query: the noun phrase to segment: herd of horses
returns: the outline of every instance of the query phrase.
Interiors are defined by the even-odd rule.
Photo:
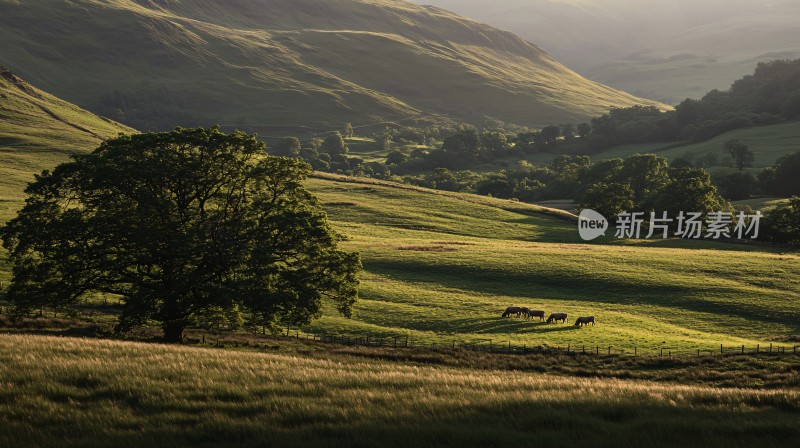
[[[533,310],[527,307],[509,306],[502,315],[503,318],[510,317],[524,318],[527,320],[537,318],[541,321],[545,320],[545,312],[541,310]],[[551,313],[546,320],[547,323],[558,322],[566,323],[567,319],[567,313],[560,312],[556,313]],[[591,325],[595,325],[595,316],[581,316],[576,319],[575,326]]]

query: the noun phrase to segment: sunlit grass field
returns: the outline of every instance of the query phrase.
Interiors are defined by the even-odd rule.
[[[360,297],[351,319],[343,318],[327,307],[321,319],[300,330],[317,333],[409,338],[418,343],[535,346],[607,351],[642,354],[716,352],[721,344],[728,350],[753,350],[758,346],[794,347],[800,334],[800,255],[763,247],[680,240],[589,244],[579,242],[574,221],[568,214],[531,205],[463,194],[455,194],[327,175],[309,179],[307,187],[316,194],[336,229],[346,238],[343,247],[361,253],[364,267]],[[510,304],[569,314],[566,325],[501,318],[500,313]],[[598,325],[581,328],[572,325],[578,316],[596,315]],[[10,279],[5,265],[0,280]]]
[[[244,352],[123,342],[49,337],[1,335],[0,340],[0,446],[74,447],[277,446],[507,446],[529,439],[531,444],[553,446],[622,446],[748,447],[753,446],[789,446],[800,434],[797,424],[800,394],[796,389],[730,389],[607,379],[565,377],[508,371],[476,370],[340,358],[316,358],[293,354]]]
[[[475,196],[444,194],[371,183],[344,182],[333,176],[311,179],[307,185],[319,197],[335,227],[347,237],[344,247],[361,252],[365,269],[360,298],[352,320],[329,313],[305,330],[316,332],[397,336],[435,343],[470,343],[523,346],[600,347],[654,354],[666,350],[682,354],[745,345],[748,351],[772,342],[789,346],[796,342],[800,312],[800,257],[796,254],[732,244],[678,241],[652,241],[648,243],[581,244],[573,222],[562,216],[542,215],[532,206],[482,197],[480,203],[466,202]],[[520,305],[552,312],[567,312],[571,318],[566,325],[499,318],[508,305]],[[599,325],[580,329],[572,325],[578,315],[596,315]]]

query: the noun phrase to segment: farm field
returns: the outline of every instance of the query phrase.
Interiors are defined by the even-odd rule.
[[[666,348],[675,352],[718,349],[720,344],[749,347],[770,342],[790,344],[798,335],[800,256],[766,251],[746,246],[668,240],[636,243],[579,244],[573,223],[563,218],[536,213],[533,205],[527,214],[498,208],[513,202],[482,198],[482,204],[463,201],[471,195],[452,195],[394,187],[389,184],[336,181],[334,175],[311,179],[307,185],[321,200],[336,228],[347,237],[344,247],[361,252],[365,269],[360,300],[351,319],[343,319],[330,312],[305,331],[407,337],[421,341],[521,345],[614,347],[649,354]],[[552,312],[566,311],[572,319],[565,326],[498,317],[508,305],[520,305]],[[578,315],[595,314],[599,325],[580,329],[571,325]]]
[[[424,343],[563,347],[582,348],[613,347],[613,352],[656,354],[662,352],[693,354],[698,350],[715,352],[722,344],[732,350],[746,345],[748,351],[772,343],[779,347],[791,347],[797,343],[800,317],[800,255],[740,245],[676,240],[580,244],[572,215],[546,208],[466,194],[445,193],[393,184],[320,174],[307,182],[308,189],[318,196],[335,228],[345,236],[344,249],[361,252],[364,269],[360,297],[351,319],[341,317],[332,309],[326,309],[323,317],[301,331],[317,333],[401,337]],[[567,312],[570,318],[565,325],[499,318],[503,310],[509,305],[520,305],[551,312]],[[571,325],[578,315],[596,315],[598,325],[580,328]],[[0,280],[7,281],[11,275],[4,264]]]
[[[504,446],[526,439],[553,446],[607,446],[612,438],[616,446],[663,446],[710,447],[787,446],[800,435],[796,424],[800,394],[796,389],[747,389],[557,376],[521,372],[396,363],[350,357],[314,357],[296,353],[261,353],[123,342],[35,336],[0,335],[0,372],[4,386],[0,391],[0,446],[74,447],[161,446],[245,447],[256,446]]]

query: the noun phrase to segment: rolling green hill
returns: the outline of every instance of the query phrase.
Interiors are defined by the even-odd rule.
[[[466,194],[442,192],[378,181],[319,174],[308,181],[307,187],[319,197],[335,228],[346,237],[345,248],[361,252],[365,269],[362,279],[361,300],[355,307],[353,320],[339,317],[331,308],[306,331],[385,335],[407,335],[417,341],[505,343],[554,346],[601,346],[650,353],[664,348],[678,353],[717,347],[787,342],[799,334],[800,256],[753,250],[748,246],[679,241],[656,241],[634,244],[580,244],[572,214],[521,203]],[[3,144],[5,170],[17,170],[17,181],[1,184],[0,196],[10,199],[0,219],[6,220],[21,203],[23,180],[66,159],[67,150],[90,151],[102,134],[127,130],[49,96],[20,81],[7,83],[2,105],[16,105],[20,112],[3,116],[3,135],[15,135],[14,145]],[[567,313],[572,317],[589,314],[598,316],[599,326],[587,328],[499,318],[506,306],[514,304]],[[23,116],[27,96],[11,96],[22,87],[52,113],[35,119]],[[0,280],[9,279],[8,266],[2,265]],[[69,117],[69,125],[53,116]]]
[[[0,0],[0,39],[3,43],[5,63],[27,80],[67,100],[142,130],[215,123],[277,134],[307,130],[338,128],[348,121],[362,127],[388,121],[409,124],[456,120],[481,123],[490,118],[531,126],[580,120],[603,113],[610,107],[652,103],[582,78],[531,44],[511,34],[436,8],[419,6],[398,0],[288,0],[224,1],[44,0],[33,2]]]
[[[440,193],[375,182],[356,181],[327,176],[310,180],[308,187],[318,195],[337,229],[348,237],[347,248],[361,252],[365,268],[360,302],[356,306],[353,319],[347,321],[330,312],[308,330],[367,334],[408,335],[416,340],[469,342],[493,340],[495,344],[567,346],[613,346],[631,351],[636,345],[640,353],[651,353],[665,347],[676,352],[690,352],[698,348],[712,349],[720,344],[754,346],[758,341],[783,340],[798,333],[796,302],[800,296],[800,283],[793,280],[800,272],[799,256],[749,251],[746,246],[660,241],[635,245],[579,244],[573,223],[518,203],[518,209],[507,208],[513,202],[472,196]],[[551,311],[565,311],[571,316],[594,314],[601,324],[589,329],[498,318],[508,305],[523,305]]]

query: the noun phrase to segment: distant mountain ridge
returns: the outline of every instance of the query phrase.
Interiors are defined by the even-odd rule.
[[[476,124],[498,121],[530,126],[582,121],[613,108],[647,103],[662,106],[582,78],[535,46],[514,35],[437,8],[416,5],[398,0],[117,0],[39,0],[35,2],[0,0],[0,34],[7,63],[26,78],[63,98],[143,130],[216,123],[263,131],[304,126],[323,129],[337,128],[346,122],[367,126],[388,122],[407,124],[464,121]]]
[[[413,0],[418,3],[432,4],[515,33],[539,45],[547,52],[588,78],[641,96],[675,104],[688,97],[698,98],[710,90],[727,88],[740,74],[748,71],[758,63],[776,59],[800,57],[800,2],[795,0],[503,0]]]

